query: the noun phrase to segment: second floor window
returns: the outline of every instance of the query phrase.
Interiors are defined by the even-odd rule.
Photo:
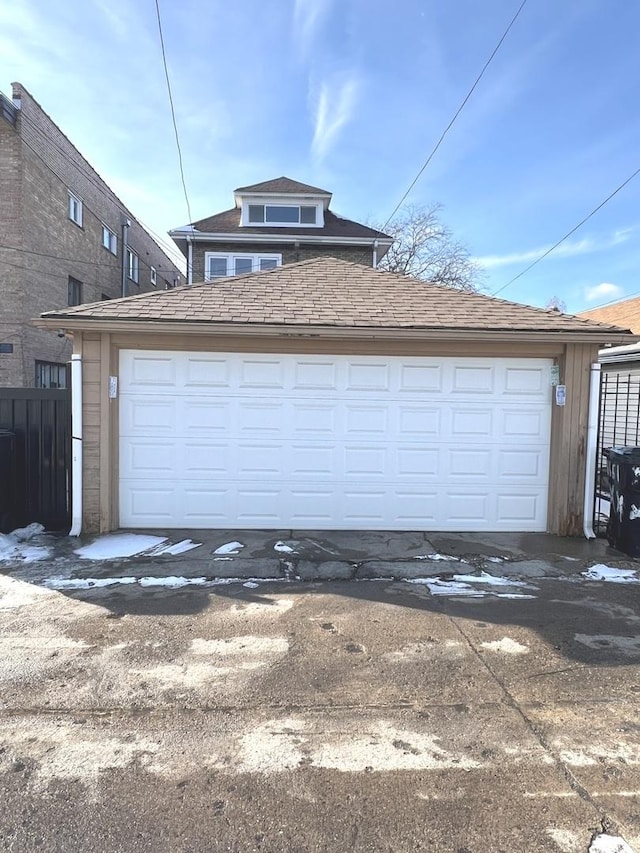
[[[282,265],[282,256],[278,254],[237,254],[215,253],[205,253],[205,280],[221,277],[238,275],[272,269]]]
[[[317,221],[317,209],[315,205],[281,205],[259,204],[250,204],[248,208],[248,224],[272,224],[287,225],[291,224],[316,225]]]
[[[69,219],[82,228],[83,218],[83,205],[82,200],[69,191],[68,196],[68,213]]]
[[[139,257],[129,248],[127,248],[127,264],[128,278],[138,284],[139,279]]]
[[[102,243],[103,247],[110,251],[112,254],[117,255],[117,237],[115,233],[110,230],[107,226],[102,226]]]

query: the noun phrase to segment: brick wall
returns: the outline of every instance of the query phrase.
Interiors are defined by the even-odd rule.
[[[372,247],[360,246],[350,246],[302,245],[296,248],[289,244],[278,244],[275,240],[273,244],[230,243],[195,243],[193,250],[193,283],[203,281],[205,277],[205,252],[212,252],[248,254],[261,253],[282,253],[282,263],[286,264],[321,257],[334,257],[343,260],[372,266]]]
[[[0,385],[32,386],[35,382],[35,360],[65,362],[70,358],[71,348],[66,338],[35,328],[30,321],[42,312],[66,307],[68,303],[68,282],[70,275],[82,283],[82,301],[87,303],[121,296],[121,220],[123,215],[132,220],[127,241],[139,258],[139,282],[127,281],[127,295],[153,290],[150,267],[156,268],[158,290],[172,283],[179,271],[154,240],[23,87],[14,83],[14,98],[19,97],[21,102],[16,128],[0,118],[0,243],[29,251],[19,252],[0,248],[0,258],[18,264],[22,269],[0,264],[0,296],[3,308],[0,324],[0,342],[14,342],[14,354],[0,356]],[[76,225],[69,217],[69,190],[83,202],[82,227]],[[103,224],[116,234],[118,241],[116,256],[102,245]]]

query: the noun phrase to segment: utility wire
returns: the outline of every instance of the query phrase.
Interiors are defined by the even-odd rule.
[[[478,75],[470,89],[424,163],[400,200],[380,230],[384,231],[409,195],[411,191],[418,181],[438,150],[449,131],[452,127],[478,85],[495,56],[499,50],[511,29],[524,8],[528,0],[522,0],[521,4],[505,30],[497,44]]]
[[[184,172],[183,161],[176,119],[166,56],[161,19],[159,0],[155,0],[158,27],[162,57],[169,100],[179,162],[180,174],[187,208],[189,224],[193,222],[187,190]]]
[[[581,227],[615,196],[619,192],[640,173],[639,167],[586,216],[551,247],[501,287],[494,291],[491,295],[495,296],[503,291],[520,278],[555,250]]]

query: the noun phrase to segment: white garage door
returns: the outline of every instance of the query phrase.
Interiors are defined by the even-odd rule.
[[[120,520],[122,527],[248,528],[542,531],[546,525],[551,407],[550,360],[540,359],[429,358],[228,354],[186,352],[122,351],[120,363]]]

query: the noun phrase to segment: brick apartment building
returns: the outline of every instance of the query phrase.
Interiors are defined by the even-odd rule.
[[[45,311],[118,297],[174,286],[185,281],[177,267],[22,85],[13,83],[12,101],[0,94],[0,387],[63,387],[66,381],[66,366],[72,347],[65,337],[34,327],[30,321]]]

